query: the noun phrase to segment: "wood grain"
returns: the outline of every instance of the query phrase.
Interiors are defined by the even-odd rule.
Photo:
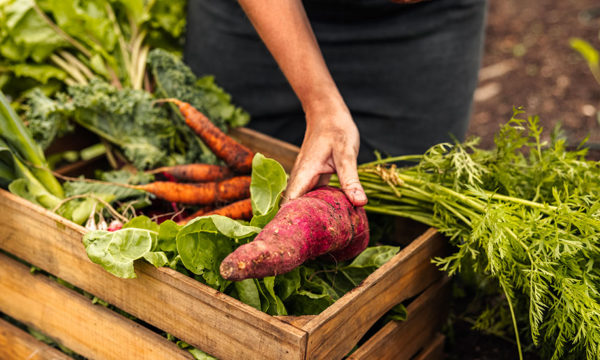
[[[347,354],[358,341],[375,322],[395,305],[418,294],[443,275],[429,260],[433,257],[443,255],[447,246],[446,239],[434,229],[429,229],[389,261],[373,273],[359,286],[344,296],[318,316],[302,327],[309,335],[308,340],[307,359],[338,359]]]
[[[296,158],[299,151],[299,147],[277,139],[248,128],[235,128],[230,131],[230,135],[256,152],[260,152],[267,157],[275,159],[280,162],[286,171],[286,172],[290,173]]]
[[[426,347],[430,342],[433,336],[439,329],[446,316],[449,297],[449,280],[445,275],[407,306],[407,318],[404,322],[390,321],[350,356],[347,360],[408,360],[422,348]]]
[[[17,359],[40,360],[71,360],[72,358],[54,348],[53,348],[38,340],[26,332],[1,319],[0,320],[0,359]]]
[[[148,359],[193,359],[191,354],[178,348],[175,344],[134,322],[104,307],[93,305],[89,299],[63,286],[41,274],[35,275],[30,272],[28,267],[0,253],[0,309],[8,315],[38,330],[79,354],[92,359]]]
[[[414,360],[440,360],[444,359],[444,350],[445,336],[439,333],[435,335],[434,340],[419,352],[415,358],[414,356]]]
[[[259,311],[169,268],[157,269],[150,265],[142,262],[136,265],[137,279],[118,279],[88,259],[81,240],[85,229],[10,193],[0,190],[0,248],[60,278],[185,341],[221,359],[304,359],[306,346],[306,332]]]

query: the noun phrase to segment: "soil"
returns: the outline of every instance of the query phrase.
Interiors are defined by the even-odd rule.
[[[538,0],[534,1],[512,0],[490,1],[489,6],[482,68],[468,134],[480,137],[482,147],[489,148],[493,146],[493,135],[501,124],[510,119],[514,107],[522,106],[528,115],[539,115],[546,139],[555,124],[560,123],[569,144],[576,145],[589,135],[590,158],[600,160],[600,84],[596,82],[583,58],[570,47],[569,39],[573,37],[583,38],[600,50],[600,3],[596,0]],[[470,324],[461,320],[455,320],[448,333],[445,352],[448,359],[474,360],[518,359],[516,347],[511,341],[472,330]],[[525,359],[537,359],[534,355],[526,354]],[[455,306],[455,314],[463,310]]]
[[[600,121],[598,115],[600,108],[600,85],[595,80],[582,57],[570,48],[569,39],[573,37],[583,38],[600,50],[600,5],[597,0],[539,0],[533,1],[504,0],[489,2],[486,36],[480,81],[468,134],[482,137],[482,146],[490,148],[493,144],[493,135],[499,125],[509,119],[515,106],[522,106],[528,115],[539,115],[541,124],[549,131],[559,121],[570,143],[577,144],[589,134],[591,147],[600,145]]]

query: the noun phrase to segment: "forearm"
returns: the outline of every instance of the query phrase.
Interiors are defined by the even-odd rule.
[[[238,0],[255,28],[281,69],[300,101],[306,114],[337,110],[346,108],[342,98],[328,70],[302,4],[301,0]],[[311,116],[307,116],[307,120],[311,119]]]

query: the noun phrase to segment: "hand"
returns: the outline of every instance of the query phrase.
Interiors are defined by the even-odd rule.
[[[316,186],[328,184],[331,174],[337,173],[343,190],[350,201],[356,206],[364,206],[367,202],[367,198],[358,178],[357,167],[357,158],[359,147],[359,132],[348,110],[344,108],[339,110],[327,110],[323,112],[306,112],[307,127],[303,143],[291,174],[284,201],[291,200],[301,196]]]

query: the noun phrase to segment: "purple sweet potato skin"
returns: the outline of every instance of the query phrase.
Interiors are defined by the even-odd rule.
[[[364,209],[354,207],[341,190],[329,186],[316,189],[297,199],[291,201],[283,205],[275,217],[252,242],[241,246],[223,260],[220,269],[221,275],[228,280],[237,281],[249,278],[261,278],[285,273],[292,270],[308,260],[324,254],[338,261],[342,261],[357,255],[367,246],[369,238],[368,223]]]

